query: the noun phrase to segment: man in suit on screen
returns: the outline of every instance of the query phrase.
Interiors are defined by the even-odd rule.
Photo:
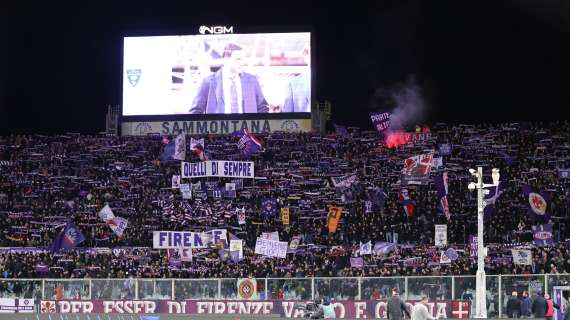
[[[282,112],[310,112],[310,73],[303,72],[290,80],[286,87],[285,100]],[[310,53],[309,46],[305,46],[303,49],[303,57],[306,65],[310,67]]]
[[[241,66],[244,56],[244,52],[241,47],[232,43],[227,45],[224,49],[223,57],[224,61],[222,68],[213,74],[203,79],[189,111],[192,114],[229,114],[252,113],[267,113],[269,109],[268,104],[265,99],[258,80],[254,75],[241,71]]]

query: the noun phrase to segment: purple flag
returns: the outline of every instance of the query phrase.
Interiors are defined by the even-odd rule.
[[[549,202],[550,200],[548,194],[543,190],[538,190],[528,185],[523,185],[522,190],[525,197],[529,206],[528,214],[531,221],[542,221],[546,222],[550,219],[549,206]]]
[[[553,238],[553,225],[551,224],[544,224],[546,225],[542,225],[532,226],[533,236],[533,243],[538,246],[544,246],[551,245],[554,243]]]
[[[390,127],[390,113],[386,112],[383,113],[379,112],[371,112],[370,115],[372,121],[374,125],[374,126],[379,133],[383,133],[384,131]]]
[[[448,177],[447,172],[443,172],[442,174],[435,177],[435,185],[439,202],[440,208],[448,220],[450,220],[450,213],[447,196],[448,192]]]
[[[362,268],[364,265],[364,261],[362,257],[358,257],[354,258],[350,258],[351,267],[356,268]]]
[[[387,242],[376,242],[373,250],[376,255],[387,254],[396,249],[396,244],[391,243]]]

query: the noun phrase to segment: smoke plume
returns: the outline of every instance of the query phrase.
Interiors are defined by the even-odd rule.
[[[422,95],[421,89],[412,75],[405,83],[396,85],[389,93],[395,107],[392,111],[390,117],[390,129],[393,130],[402,129],[410,125],[420,124],[423,119],[426,107],[425,101]]]

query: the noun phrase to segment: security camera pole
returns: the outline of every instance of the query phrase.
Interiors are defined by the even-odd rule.
[[[471,175],[477,178],[477,183],[472,182],[467,186],[470,191],[477,189],[478,193],[477,211],[478,221],[478,232],[477,241],[478,247],[477,251],[478,257],[478,268],[476,274],[476,309],[474,318],[487,318],[486,295],[486,284],[485,265],[486,249],[483,243],[483,224],[484,210],[486,203],[484,200],[484,195],[488,194],[490,190],[484,189],[488,187],[498,187],[500,177],[498,169],[492,169],[492,176],[493,184],[483,184],[483,172],[482,167],[478,167],[476,172],[474,169],[468,169]]]

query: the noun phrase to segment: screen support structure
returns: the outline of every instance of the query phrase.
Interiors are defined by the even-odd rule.
[[[108,105],[107,107],[106,124],[106,131],[105,131],[107,135],[117,136],[118,135],[119,123],[119,118],[121,111],[121,109],[119,105],[111,106],[113,105]]]
[[[326,125],[328,120],[330,120],[331,114],[331,104],[328,100],[323,102],[317,102],[311,114],[312,120],[312,130],[319,133],[324,134],[326,133]]]

